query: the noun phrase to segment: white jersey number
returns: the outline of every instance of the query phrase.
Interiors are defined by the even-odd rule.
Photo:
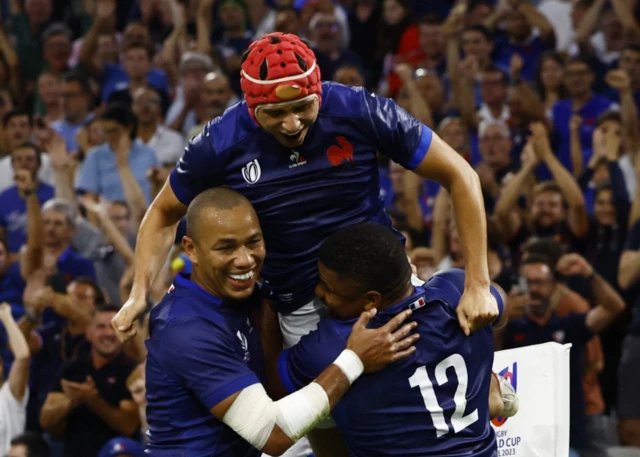
[[[449,420],[454,434],[458,433],[478,421],[478,413],[477,409],[466,415],[464,413],[467,404],[466,395],[468,384],[468,373],[464,358],[459,354],[453,354],[440,362],[435,369],[435,378],[439,386],[449,383],[447,370],[452,367],[458,384],[454,397],[455,409]],[[436,396],[433,385],[427,373],[426,366],[418,367],[409,380],[411,388],[419,387],[426,408],[430,413],[438,438],[449,432],[449,426]]]

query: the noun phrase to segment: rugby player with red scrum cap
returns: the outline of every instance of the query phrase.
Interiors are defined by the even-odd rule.
[[[447,189],[453,200],[454,214],[462,243],[466,274],[465,287],[457,309],[460,326],[467,335],[495,320],[498,315],[498,306],[490,291],[490,280],[487,263],[486,218],[480,184],[476,173],[466,161],[426,126],[411,116],[392,100],[374,95],[362,89],[322,81],[314,53],[298,36],[273,32],[252,43],[242,59],[241,80],[244,99],[207,124],[199,135],[193,138],[163,188],[146,213],[138,237],[135,256],[135,274],[131,295],[112,323],[122,340],[135,335],[134,320],[145,308],[150,285],[164,264],[175,235],[177,224],[184,215],[190,202],[200,193],[209,188],[227,186],[244,195],[252,204],[258,215],[268,253],[260,274],[277,308],[285,345],[291,346],[315,328],[325,308],[313,292],[318,280],[317,249],[331,233],[345,227],[370,221],[391,227],[380,198],[376,153],[381,153],[424,178],[436,181]],[[224,279],[231,288],[240,291],[253,287],[257,279],[257,266],[248,261],[230,263]],[[230,252],[247,250],[243,243],[231,242],[219,248]]]

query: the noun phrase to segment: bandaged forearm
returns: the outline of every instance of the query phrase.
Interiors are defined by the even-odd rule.
[[[303,437],[321,421],[329,415],[331,407],[328,395],[322,386],[314,381],[303,388],[275,402],[270,398],[261,384],[255,384],[242,390],[224,416],[222,421],[257,449],[262,450],[266,444],[276,424],[294,443]],[[344,350],[334,363],[345,375],[351,384],[363,373],[363,366],[357,355],[349,350]]]

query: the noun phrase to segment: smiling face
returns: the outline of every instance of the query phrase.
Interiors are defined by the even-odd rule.
[[[264,241],[256,213],[249,203],[243,203],[228,209],[205,208],[200,212],[198,221],[192,233],[193,238],[187,236],[183,237],[183,246],[193,265],[192,278],[207,291],[220,298],[238,301],[246,299],[252,294],[266,254]]]
[[[299,147],[304,141],[310,127],[316,121],[319,111],[319,102],[317,96],[310,96],[297,101],[279,104],[267,105],[259,106],[256,110],[256,118],[263,129],[269,133],[285,146],[291,148]]]

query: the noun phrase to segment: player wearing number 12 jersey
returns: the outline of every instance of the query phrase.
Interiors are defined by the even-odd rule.
[[[380,326],[407,308],[413,309],[412,319],[418,323],[416,331],[421,335],[413,355],[375,374],[361,377],[333,410],[332,415],[352,455],[357,457],[394,456],[457,456],[494,457],[497,451],[494,431],[489,422],[489,396],[494,349],[492,327],[487,326],[466,337],[457,322],[456,308],[464,289],[465,275],[464,270],[449,270],[434,276],[421,287],[411,286],[411,270],[401,245],[388,228],[374,224],[363,224],[341,230],[330,236],[319,250],[319,283],[315,291],[330,310],[332,317],[321,320],[317,330],[302,338],[298,344],[282,353],[278,362],[278,370],[282,383],[288,391],[298,390],[316,378],[344,348],[355,319],[365,309],[378,308],[370,327]],[[496,299],[502,321],[504,303],[501,293],[493,286],[490,291]]]

